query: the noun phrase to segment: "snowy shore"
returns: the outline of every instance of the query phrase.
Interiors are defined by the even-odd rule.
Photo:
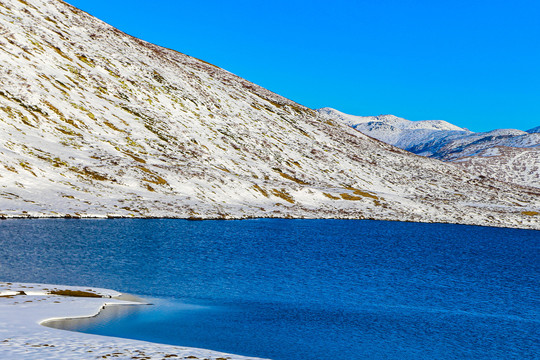
[[[80,287],[36,284],[0,283],[0,358],[5,359],[110,359],[177,359],[240,360],[255,359],[208,350],[175,346],[118,338],[86,334],[51,328],[41,325],[46,321],[54,319],[88,317],[95,316],[104,306],[115,305],[132,305],[140,303],[120,299],[121,294],[112,290]]]

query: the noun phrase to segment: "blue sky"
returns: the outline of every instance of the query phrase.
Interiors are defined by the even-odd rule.
[[[475,131],[484,131],[496,128],[516,128],[524,130],[540,125],[540,1],[536,0],[457,0],[453,1],[419,0],[324,1],[282,0],[267,2],[250,1],[96,0],[67,0],[73,5],[136,37],[203,59],[311,108],[330,107],[355,115],[394,114],[411,120],[442,119]]]

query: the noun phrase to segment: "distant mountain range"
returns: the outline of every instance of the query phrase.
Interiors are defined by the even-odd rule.
[[[270,217],[378,219],[472,224],[540,229],[540,190],[497,181],[435,159],[420,157],[369,137],[342,123],[338,117],[327,116],[280,96],[204,61],[136,39],[61,1],[55,0],[1,0],[0,8],[0,217],[167,217],[192,219]],[[450,126],[440,122],[432,126]]]
[[[331,108],[323,108],[318,110],[320,114],[328,118],[337,119],[367,135],[419,155],[431,157],[445,161],[453,162],[478,174],[526,186],[540,187],[540,127],[536,127],[527,131],[512,129],[499,129],[487,132],[476,133],[441,120],[411,121],[391,115],[371,116],[359,116],[349,115]]]

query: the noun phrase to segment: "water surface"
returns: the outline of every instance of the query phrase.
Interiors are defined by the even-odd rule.
[[[62,220],[6,220],[0,222],[0,270],[4,281],[35,282],[104,287],[148,297],[155,304],[102,324],[83,325],[84,331],[284,360],[311,359],[539,359],[540,311],[539,306],[540,233],[536,231],[439,224],[425,224],[373,221],[329,220],[270,220],[216,221],[152,220]]]

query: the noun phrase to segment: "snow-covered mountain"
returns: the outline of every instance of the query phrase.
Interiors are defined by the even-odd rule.
[[[526,132],[514,129],[500,129],[487,132],[475,133],[440,120],[414,121],[407,120],[390,115],[374,116],[358,116],[348,115],[331,108],[324,108],[317,110],[324,116],[340,120],[344,123],[372,137],[419,155],[433,157],[441,160],[454,162],[484,176],[493,176],[498,179],[527,186],[540,187],[540,126]]]
[[[532,134],[533,133],[540,133],[540,126],[527,130],[527,132]]]
[[[134,38],[59,0],[0,0],[0,216],[112,216],[206,218],[284,217],[365,218],[539,228],[540,190],[518,187],[479,176],[434,159],[420,157],[366,136],[339,121],[293,102],[203,61]]]
[[[318,109],[319,113],[329,118],[337,119],[363,133],[382,141],[412,152],[418,153],[420,152],[411,150],[419,144],[427,144],[441,141],[450,136],[466,136],[472,133],[466,129],[460,128],[443,120],[411,121],[391,115],[369,116],[358,116],[346,114],[331,108]],[[421,154],[424,155],[432,155],[430,154]]]

